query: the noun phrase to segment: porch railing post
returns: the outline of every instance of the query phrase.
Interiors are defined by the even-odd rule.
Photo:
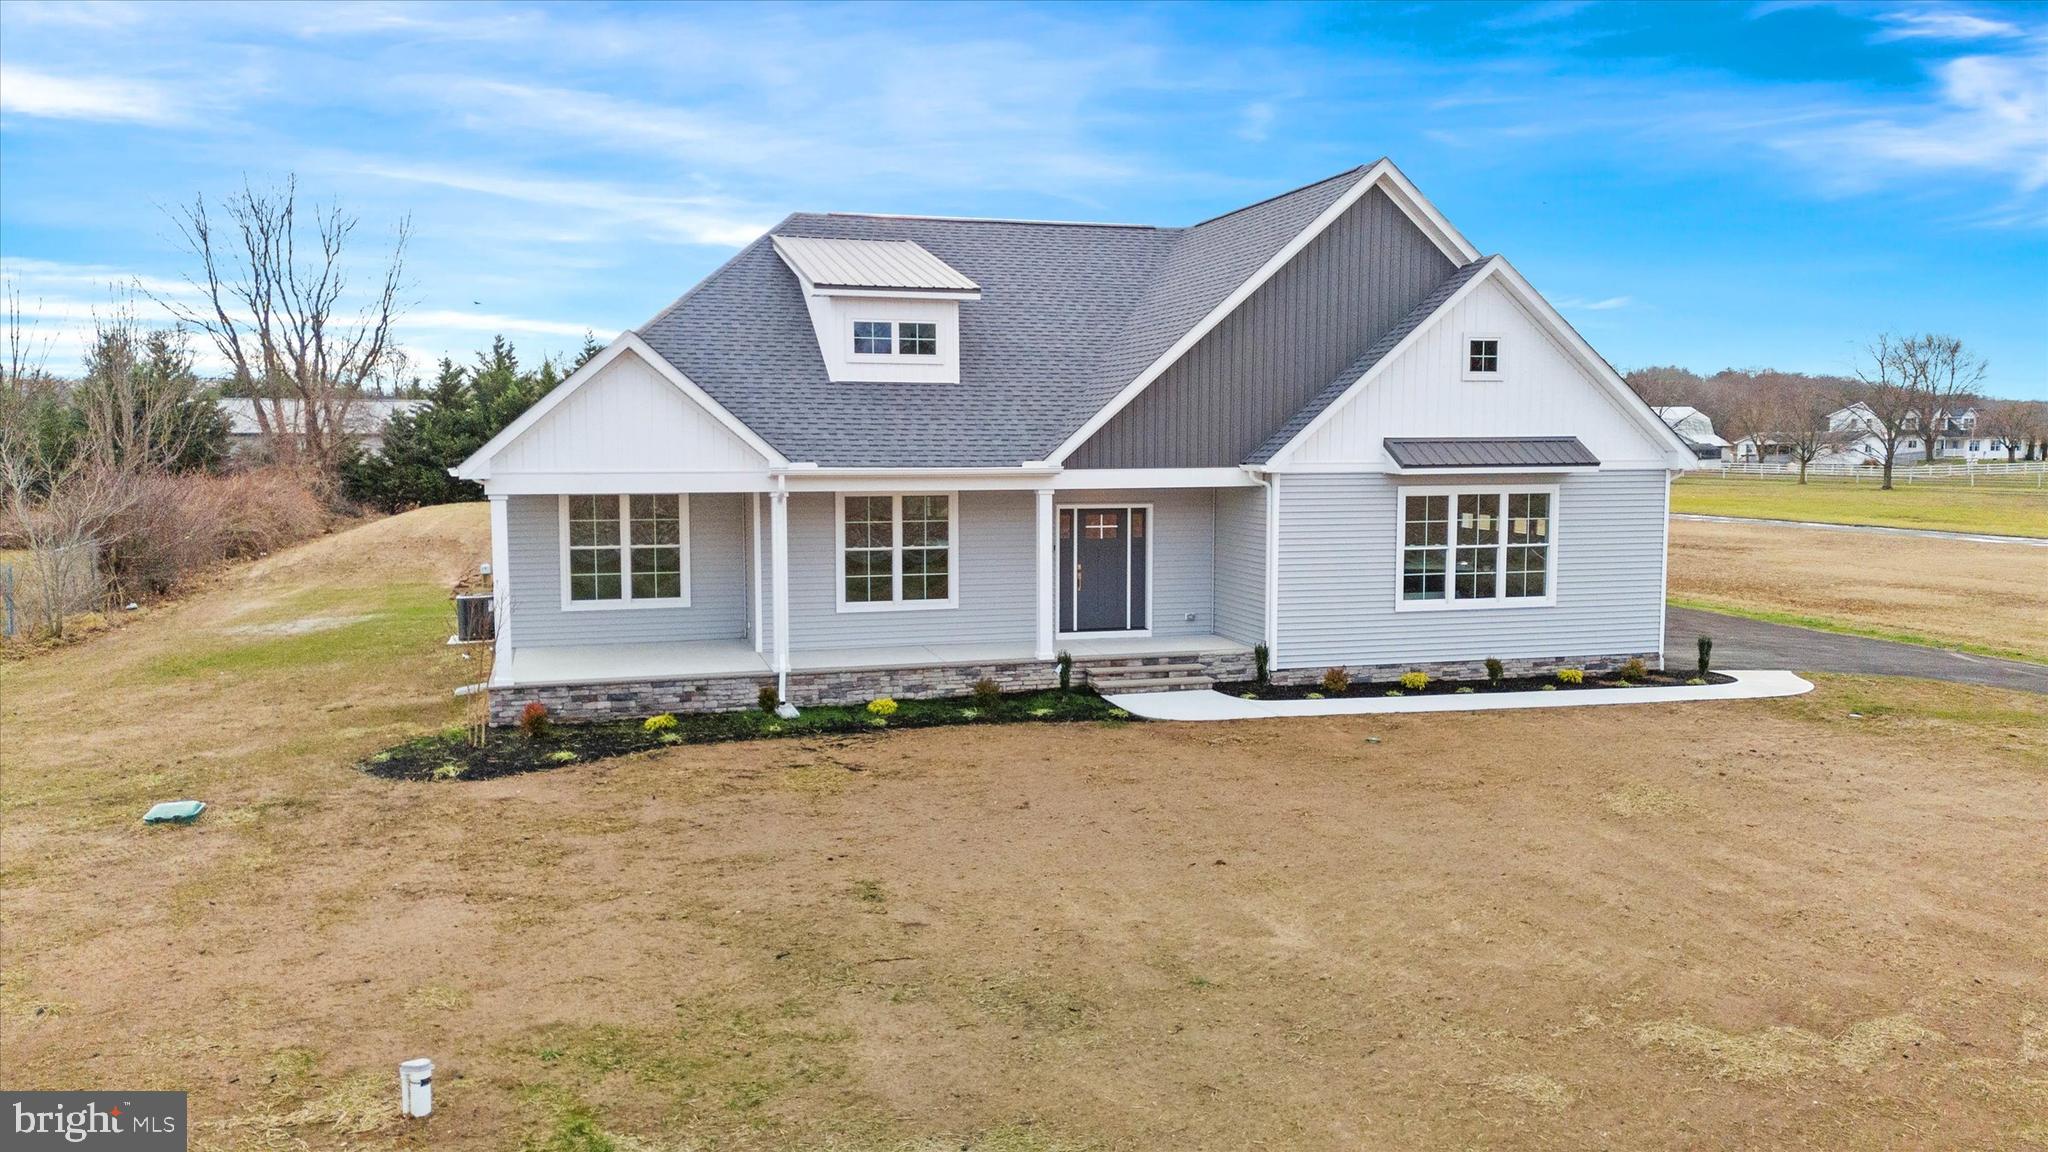
[[[1048,662],[1055,658],[1056,619],[1057,611],[1054,489],[1042,488],[1035,491],[1037,552],[1036,561],[1036,583],[1037,605],[1035,659]]]
[[[779,488],[771,494],[771,569],[773,612],[774,668],[777,677],[778,701],[788,703],[788,684],[790,640],[788,573],[789,558],[788,533],[788,490]]]

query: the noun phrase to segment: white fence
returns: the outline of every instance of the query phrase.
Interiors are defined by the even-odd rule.
[[[2048,488],[2048,461],[2018,462],[1974,462],[1901,465],[1893,470],[1894,485],[1924,484]],[[1764,478],[1797,477],[1800,470],[1796,463],[1769,462],[1715,463],[1705,462],[1691,474],[1727,478]],[[1874,465],[1860,465],[1843,462],[1817,462],[1807,467],[1808,479],[1877,485],[1882,482],[1882,467]]]

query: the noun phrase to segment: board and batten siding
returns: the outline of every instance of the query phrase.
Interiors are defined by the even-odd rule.
[[[508,518],[512,632],[520,648],[585,644],[619,644],[744,638],[748,635],[750,543],[743,494],[698,494],[689,496],[690,604],[686,607],[581,609],[570,611],[562,608],[559,496],[509,496]]]
[[[1264,641],[1266,585],[1265,574],[1267,489],[1261,487],[1217,489],[1215,493],[1214,616],[1216,634],[1253,646]]]
[[[748,444],[636,354],[625,351],[502,450],[491,462],[492,476],[499,478],[528,474],[546,475],[677,471],[736,473],[764,473],[768,462]]]
[[[1068,468],[1223,467],[1237,466],[1380,336],[1417,306],[1456,267],[1382,191],[1372,188],[1066,460]]]
[[[1575,474],[1562,477],[1408,478],[1375,474],[1298,474],[1275,477],[1280,486],[1278,668],[1589,656],[1661,651],[1668,474],[1660,469]],[[1558,483],[1555,536],[1556,603],[1552,606],[1396,611],[1398,488],[1407,485],[1466,484],[1487,488]]]

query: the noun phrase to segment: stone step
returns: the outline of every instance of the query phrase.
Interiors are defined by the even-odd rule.
[[[1214,680],[1206,676],[1149,677],[1118,678],[1111,680],[1094,679],[1090,683],[1100,692],[1105,694],[1128,693],[1142,693],[1207,689],[1213,686]]]
[[[1154,675],[1182,673],[1200,673],[1204,671],[1204,665],[1198,662],[1167,662],[1150,664],[1136,663],[1094,664],[1086,666],[1084,670],[1091,676],[1123,675],[1127,674]]]

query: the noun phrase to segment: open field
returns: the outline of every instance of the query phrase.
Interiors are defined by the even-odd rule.
[[[0,669],[5,941],[0,1027],[11,1085],[187,1088],[198,1148],[683,1148],[2024,1147],[2048,1144],[2048,940],[2038,930],[2048,796],[2048,697],[1909,682],[1830,680],[1808,698],[1747,704],[1195,726],[1101,725],[943,730],[696,748],[474,784],[392,784],[347,769],[353,757],[453,718],[441,588],[475,558],[484,521],[471,507],[414,514],[299,547],[118,633]],[[422,1053],[437,1059],[436,1116],[425,1134],[394,1117],[393,1065]],[[146,830],[135,819],[148,800],[188,794],[216,805],[196,827]]]
[[[1915,643],[1937,644],[1988,655],[2048,662],[2048,548],[1910,537],[1866,535],[1768,525],[1672,521],[1668,594],[1675,603]]]
[[[1973,488],[1957,485],[1901,487],[1885,493],[1873,482],[1815,481],[1801,487],[1793,478],[1757,477],[1730,479],[1684,477],[1672,485],[1673,512],[2028,536],[2048,538],[2048,490]]]

